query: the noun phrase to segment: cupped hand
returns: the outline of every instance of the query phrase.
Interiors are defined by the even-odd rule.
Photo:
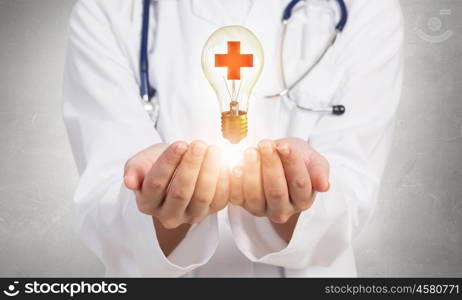
[[[307,142],[293,137],[274,141],[266,140],[259,143],[258,148],[250,148],[246,150],[243,164],[233,170],[231,178],[231,191],[230,200],[232,204],[240,205],[253,215],[261,217],[266,216],[275,223],[284,224],[293,216],[310,208],[314,201],[317,191],[324,192],[329,189],[329,165],[326,159],[312,148]]]
[[[136,198],[138,209],[142,212],[152,216],[156,219],[167,229],[172,229],[184,224],[191,224],[198,223],[207,216],[216,212],[226,207],[229,197],[229,183],[228,172],[221,162],[220,151],[217,147],[207,145],[201,141],[194,141],[189,145],[184,142],[176,142],[170,145],[162,144],[154,145],[132,157],[127,163],[125,169],[125,185],[136,192]]]

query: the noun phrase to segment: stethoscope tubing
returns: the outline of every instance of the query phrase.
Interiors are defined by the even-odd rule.
[[[149,81],[149,66],[148,49],[149,31],[150,9],[150,0],[143,0],[143,12],[141,40],[140,51],[140,92],[142,99],[146,102],[150,101],[151,98],[155,96],[155,90],[151,88]]]
[[[294,8],[301,1],[307,1],[305,0],[292,0],[283,11],[282,22],[283,27],[281,33],[279,59],[281,78],[284,89],[278,93],[266,96],[266,98],[279,98],[286,97],[290,99],[290,92],[305,78],[309,75],[312,71],[321,61],[335,42],[340,32],[342,32],[348,20],[348,11],[346,6],[344,0],[337,0],[341,14],[340,19],[335,28],[336,29],[330,38],[325,48],[307,70],[295,80],[292,84],[288,85],[285,74],[284,63],[284,46],[289,22]],[[344,105],[337,105],[318,108],[301,106],[301,105],[295,102],[294,103],[299,109],[312,112],[322,112],[331,113],[334,115],[343,115],[346,110]]]
[[[287,84],[283,66],[283,49],[289,21],[292,15],[293,10],[298,3],[305,0],[291,0],[283,11],[282,20],[283,27],[282,32],[280,50],[281,77],[283,82],[284,90],[276,94],[267,96],[267,98],[280,97],[288,96],[291,91],[316,67],[323,58],[334,43],[339,33],[342,32],[348,20],[348,11],[344,0],[336,0],[339,6],[341,14],[341,18],[336,26],[336,32],[332,35],[331,40],[325,50],[321,53],[317,59],[299,78],[289,85]],[[158,108],[153,106],[152,99],[156,94],[156,90],[150,86],[149,75],[149,53],[148,48],[149,32],[150,10],[150,4],[151,0],[143,0],[143,13],[140,52],[140,94],[145,106],[146,110],[153,114],[153,110],[158,115]],[[335,115],[342,115],[345,111],[344,105],[336,105],[324,108],[316,108],[304,107],[296,104],[299,109],[315,112],[329,112]]]
[[[344,28],[346,25],[348,21],[348,10],[344,1],[345,0],[336,0],[339,6],[339,7],[341,14],[341,18],[337,25],[336,26],[336,30],[341,32]],[[291,0],[289,4],[286,7],[283,12],[282,21],[283,23],[288,21],[291,18],[294,7],[301,1],[307,1],[305,0]]]

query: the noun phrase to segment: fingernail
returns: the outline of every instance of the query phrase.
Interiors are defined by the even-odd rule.
[[[192,154],[196,156],[199,156],[203,154],[206,148],[206,146],[202,143],[195,143],[193,146],[192,150]]]
[[[280,153],[285,156],[289,155],[290,153],[290,149],[288,144],[282,144],[277,147],[279,153]]]
[[[240,178],[242,175],[242,169],[239,167],[237,167],[233,169],[233,174],[236,178]]]
[[[257,161],[257,151],[254,149],[248,149],[246,152],[246,160],[250,162],[254,162]]]
[[[186,144],[182,143],[180,143],[176,145],[175,152],[176,154],[181,155],[185,153],[187,149],[188,148]]]

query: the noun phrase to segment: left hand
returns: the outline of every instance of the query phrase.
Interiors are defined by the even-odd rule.
[[[326,159],[312,148],[307,142],[296,138],[287,138],[275,141],[265,140],[259,143],[258,148],[251,148],[246,150],[243,165],[235,168],[231,177],[231,204],[240,205],[253,215],[261,217],[266,216],[273,222],[279,224],[284,224],[292,217],[310,208],[315,199],[316,192],[326,192],[329,188],[329,165]]]

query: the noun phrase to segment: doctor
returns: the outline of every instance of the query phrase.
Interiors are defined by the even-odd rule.
[[[397,0],[346,0],[350,17],[345,28],[317,66],[287,95],[272,99],[264,97],[283,90],[278,54],[282,27],[281,15],[289,0],[152,0],[149,34],[150,82],[156,89],[160,112],[156,127],[144,109],[139,96],[139,62],[143,0],[79,0],[72,13],[64,83],[64,117],[81,180],[75,193],[76,229],[85,243],[105,263],[107,276],[198,277],[224,276],[271,277],[357,276],[351,242],[372,216],[392,138],[394,117],[400,98],[402,70],[402,16]],[[230,171],[220,164],[221,149],[217,146],[221,140],[218,103],[200,68],[201,50],[209,35],[217,28],[231,24],[240,24],[252,30],[261,41],[265,51],[265,70],[250,102],[248,148],[245,152],[242,164]],[[296,6],[285,37],[283,64],[288,83],[295,81],[325,48],[340,17],[336,0],[306,0]],[[348,109],[343,116],[310,112],[297,107],[324,107],[339,104]]]

